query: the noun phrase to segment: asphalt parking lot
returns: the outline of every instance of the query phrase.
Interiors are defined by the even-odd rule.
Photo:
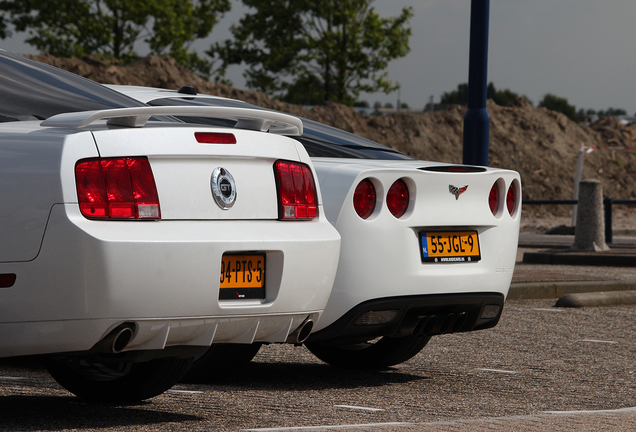
[[[211,384],[180,384],[172,390],[145,403],[123,406],[86,404],[59,387],[35,361],[0,361],[0,431],[69,431],[73,430],[144,431],[207,431],[368,430],[391,431],[596,430],[619,431],[636,430],[636,306],[620,306],[556,309],[553,300],[509,300],[499,325],[493,329],[472,333],[438,336],[415,358],[401,365],[381,371],[339,370],[321,363],[303,347],[273,345],[264,347],[249,367],[234,375],[227,375]]]

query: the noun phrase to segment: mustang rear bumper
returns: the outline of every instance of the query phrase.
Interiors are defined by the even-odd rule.
[[[16,274],[15,284],[0,290],[0,357],[87,351],[117,328],[127,325],[130,338],[123,350],[156,350],[172,346],[208,346],[212,343],[284,342],[308,319],[316,322],[327,303],[337,266],[340,242],[339,234],[323,219],[305,223],[288,223],[272,220],[246,221],[173,221],[143,222],[89,221],[80,215],[76,205],[56,205],[52,209],[39,253],[33,261],[0,263],[0,274]],[[224,253],[240,253],[245,251],[266,255],[265,298],[226,300],[219,299],[221,261]]]
[[[308,342],[329,340],[331,342],[365,341],[382,336],[403,337],[413,335],[430,335],[486,329],[497,325],[502,312],[505,297],[500,293],[471,293],[467,294],[444,294],[390,297],[371,300],[357,305],[332,324],[310,336]],[[374,318],[378,323],[374,324]]]

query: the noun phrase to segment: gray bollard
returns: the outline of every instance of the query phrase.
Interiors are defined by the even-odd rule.
[[[603,201],[602,194],[602,186],[600,181],[596,179],[588,179],[580,182],[579,186],[578,207],[577,212],[574,243],[569,250],[574,251],[604,251],[609,249],[605,242]]]

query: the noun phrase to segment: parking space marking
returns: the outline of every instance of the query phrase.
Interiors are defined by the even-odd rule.
[[[344,429],[358,429],[369,430],[374,428],[395,427],[406,427],[457,426],[463,426],[468,427],[472,424],[500,424],[512,421],[524,421],[535,422],[550,418],[553,416],[583,416],[606,415],[629,414],[636,414],[636,407],[630,407],[611,410],[567,411],[545,411],[535,414],[506,416],[498,417],[489,417],[473,419],[464,419],[446,420],[430,422],[406,422],[355,424],[332,425],[310,426],[267,428],[241,429],[245,432],[278,432],[301,431],[326,431]]]
[[[373,412],[384,411],[384,409],[365,407],[358,406],[344,405],[334,405],[334,407],[349,409],[356,410],[372,411]]]
[[[172,393],[192,394],[202,394],[205,392],[201,391],[197,391],[183,390],[174,389],[170,389],[166,391]]]
[[[534,308],[533,310],[539,311],[556,312],[562,313],[566,311],[560,309],[544,308]]]
[[[477,368],[474,370],[489,372],[500,373],[511,374],[515,374],[518,372],[514,371],[501,370],[495,369],[481,368]]]
[[[324,431],[336,429],[366,429],[378,427],[388,427],[393,426],[400,427],[421,425],[422,423],[391,422],[390,422],[385,423],[354,424],[338,425],[326,425],[316,426],[294,427],[265,428],[247,429],[242,429],[242,431],[249,432],[275,432],[298,431]]]
[[[570,411],[544,411],[543,413],[549,414],[560,415],[584,415],[605,414],[628,413],[636,413],[636,407],[629,407],[625,408],[606,410],[592,410]]]
[[[16,377],[4,376],[0,376],[0,379],[5,380],[24,380],[27,378],[25,377]]]
[[[583,339],[581,340],[576,341],[578,342],[582,342],[599,343],[616,344],[619,342],[615,341],[609,341],[599,340],[587,339]]]

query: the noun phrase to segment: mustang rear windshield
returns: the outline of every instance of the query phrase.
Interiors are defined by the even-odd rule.
[[[303,136],[293,136],[292,138],[302,143],[308,153],[312,157],[348,158],[363,159],[389,159],[414,160],[411,157],[383,145],[348,132],[307,119],[303,119]],[[234,100],[218,98],[197,98],[184,96],[182,97],[161,98],[147,102],[152,106],[212,106],[239,107],[266,110],[265,108]],[[188,123],[208,124],[220,126],[233,127],[236,122],[232,120],[203,117],[179,116],[180,119]]]
[[[0,122],[6,122],[32,120],[43,120],[60,113],[96,110],[115,108],[146,106],[140,102],[79,76],[45,64],[30,60],[24,57],[0,50],[0,118]]]

